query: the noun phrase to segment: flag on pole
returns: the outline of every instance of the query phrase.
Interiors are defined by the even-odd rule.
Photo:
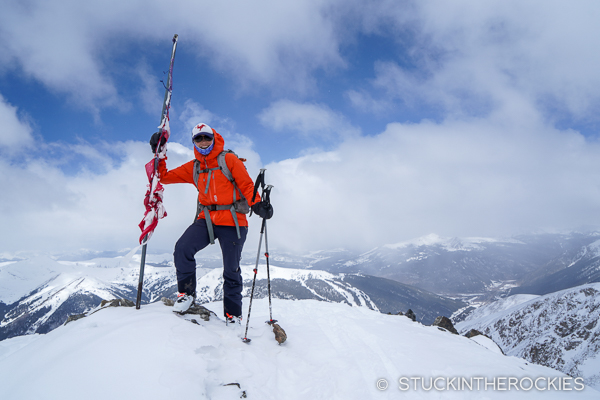
[[[144,203],[146,209],[143,220],[140,222],[139,226],[142,232],[138,242],[145,245],[151,237],[157,225],[159,220],[167,216],[163,203],[163,198],[164,188],[160,182],[160,177],[158,171],[158,166],[159,160],[166,158],[167,144],[170,134],[169,115],[172,90],[172,76],[173,64],[177,40],[177,34],[173,39],[173,49],[164,99],[161,123],[158,128],[161,135],[156,150],[155,156],[145,167],[148,178],[148,189],[145,196]],[[164,139],[164,144],[162,145]]]

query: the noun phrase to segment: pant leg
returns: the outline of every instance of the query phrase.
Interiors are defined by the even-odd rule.
[[[223,299],[224,315],[227,313],[234,316],[242,316],[242,299],[243,281],[241,273],[240,264],[242,250],[247,236],[247,227],[240,226],[240,239],[238,239],[235,226],[215,226],[215,236],[218,240],[222,251],[224,271],[223,274],[224,281],[223,288]]]
[[[196,262],[194,257],[196,253],[206,247],[210,242],[206,221],[203,219],[199,219],[189,226],[177,242],[175,246],[174,255],[174,261],[176,269],[178,288],[178,292],[196,296]]]

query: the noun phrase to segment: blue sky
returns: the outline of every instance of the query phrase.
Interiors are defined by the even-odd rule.
[[[17,1],[7,0],[0,18],[0,119],[5,127],[0,134],[0,180],[4,193],[0,201],[1,253],[24,251],[116,250],[134,247],[145,188],[143,165],[151,157],[147,140],[158,124],[173,34],[180,34],[174,69],[169,166],[174,167],[191,158],[190,128],[203,121],[224,135],[227,146],[248,159],[247,167],[253,177],[263,166],[275,187],[274,245],[283,249],[305,251],[337,247],[368,248],[433,233],[445,236],[501,236],[526,231],[571,229],[600,223],[599,133],[600,105],[599,4],[590,0],[567,5],[562,2],[473,1],[415,1],[313,0],[292,3],[265,0],[253,2],[161,1]],[[193,213],[194,188],[167,187],[166,207],[169,216],[161,222],[154,239],[156,251],[169,252]]]

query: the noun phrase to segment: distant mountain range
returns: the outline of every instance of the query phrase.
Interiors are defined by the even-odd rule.
[[[563,256],[554,259],[546,265],[534,271],[524,278],[521,285],[512,289],[510,294],[525,293],[545,294],[577,286],[585,283],[600,282],[600,241],[595,241],[587,245],[565,252]]]
[[[335,273],[361,273],[394,280],[436,293],[451,296],[481,295],[481,300],[489,300],[499,296],[520,293],[542,294],[600,280],[600,255],[600,232],[583,232],[520,235],[505,239],[477,238],[447,238],[431,235],[406,242],[378,247],[362,254],[346,250],[317,252],[301,257],[280,255],[277,265],[323,270]]]
[[[18,261],[6,261],[0,264],[0,340],[10,337],[35,333],[46,333],[63,324],[69,315],[82,313],[96,307],[103,299],[124,298],[135,301],[139,269],[139,256],[132,261],[122,257],[112,258],[101,258],[83,261],[57,261],[47,256]],[[391,280],[359,274],[334,274],[322,271],[289,269],[271,266],[272,294],[273,298],[296,299],[314,299],[366,307],[385,313],[397,313],[412,309],[419,321],[430,325],[439,314],[448,316],[465,306],[463,302],[441,296]],[[174,298],[176,290],[175,270],[168,257],[148,255],[145,273],[143,303],[154,302],[164,296]],[[222,299],[222,269],[198,268],[198,302],[208,302]],[[267,296],[266,265],[260,265],[255,290],[256,299]],[[252,266],[243,266],[244,295],[249,296],[253,278]]]

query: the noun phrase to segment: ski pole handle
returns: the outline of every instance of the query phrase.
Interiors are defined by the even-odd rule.
[[[267,185],[266,188],[263,189],[263,196],[264,198],[262,200],[267,203],[270,204],[270,195],[271,189],[275,186],[271,185]]]
[[[256,180],[253,193],[252,202],[254,202],[259,186],[264,189],[264,176],[266,169],[262,168],[259,173],[256,179]]]

